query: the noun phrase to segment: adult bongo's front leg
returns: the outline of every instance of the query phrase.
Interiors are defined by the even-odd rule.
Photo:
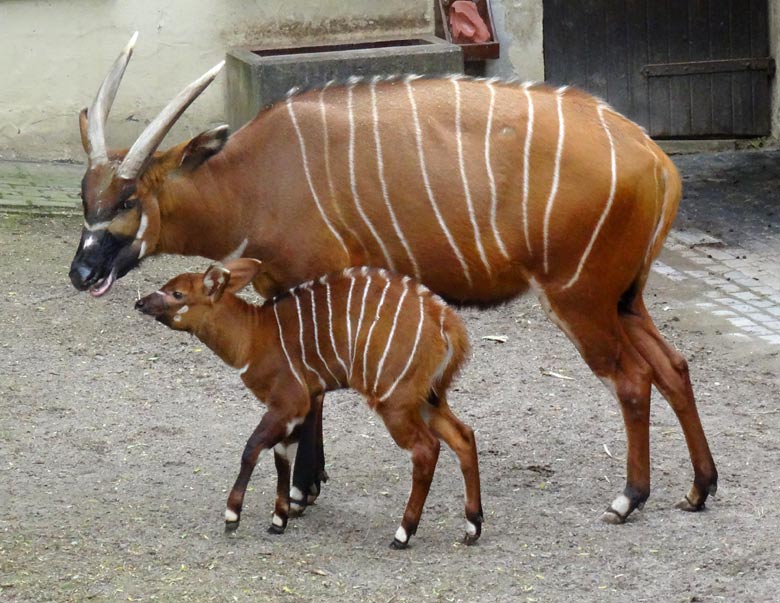
[[[272,534],[282,534],[285,530],[290,512],[290,485],[291,467],[298,445],[296,437],[289,437],[274,447],[274,456],[277,475],[277,483],[274,513],[268,532]]]
[[[293,470],[293,485],[290,491],[290,515],[294,517],[301,514],[307,505],[314,503],[321,490],[321,483],[328,479],[324,466],[325,461],[324,456],[322,432],[322,406],[325,395],[321,394],[312,398],[311,403],[311,408],[299,430],[299,444]]]

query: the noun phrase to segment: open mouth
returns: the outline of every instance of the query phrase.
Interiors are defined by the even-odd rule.
[[[89,290],[89,292],[94,298],[100,297],[106,294],[111,288],[116,280],[116,274],[113,270],[108,276],[94,284]]]

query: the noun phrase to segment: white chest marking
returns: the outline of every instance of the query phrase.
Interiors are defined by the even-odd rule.
[[[244,375],[248,370],[250,366],[250,363],[247,363],[247,364],[240,368],[238,372],[240,376],[241,375]]]
[[[84,243],[83,248],[86,249],[92,246],[96,243],[96,239],[94,236],[90,235],[85,239]]]

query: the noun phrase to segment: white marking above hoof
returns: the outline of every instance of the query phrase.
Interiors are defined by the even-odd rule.
[[[624,518],[628,515],[631,509],[631,502],[629,498],[623,494],[622,494],[613,501],[611,505],[611,509],[617,513],[620,517]]]
[[[233,523],[233,522],[237,522],[239,519],[238,515],[233,511],[229,509],[226,509],[225,514],[225,521]]]
[[[400,525],[395,534],[394,539],[401,543],[405,545],[408,541],[408,536],[406,530]]]
[[[289,494],[291,501],[304,501],[304,496],[301,490],[298,487],[294,486],[290,490],[290,494]]]
[[[283,527],[284,525],[284,521],[281,517],[274,513],[272,521],[272,524],[278,527]]]
[[[466,533],[469,537],[473,537],[477,535],[477,526],[473,523],[472,522],[467,520],[466,523]]]

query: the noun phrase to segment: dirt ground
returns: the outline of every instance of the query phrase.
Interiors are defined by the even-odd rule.
[[[464,601],[776,601],[780,577],[778,502],[780,498],[778,384],[780,345],[735,330],[725,316],[710,312],[705,281],[652,274],[646,301],[661,330],[689,359],[700,411],[720,473],[719,492],[702,514],[684,513],[673,508],[691,484],[692,473],[682,433],[667,403],[654,396],[651,433],[653,490],[647,505],[624,526],[603,525],[597,518],[624,485],[625,438],[618,406],[531,297],[489,311],[463,310],[474,347],[473,357],[449,398],[455,412],[477,430],[486,520],[478,546],[463,547],[463,486],[454,456],[443,451],[417,536],[408,551],[389,550],[411,483],[408,455],[395,447],[379,422],[353,393],[328,394],[325,405],[325,446],[330,480],[319,500],[280,537],[265,533],[272,513],[275,476],[270,455],[261,458],[236,536],[223,536],[223,512],[245,442],[263,412],[256,400],[242,389],[240,378],[194,339],[142,318],[132,307],[138,291],[148,293],[182,269],[202,269],[207,263],[197,258],[154,258],[119,283],[107,298],[95,300],[72,289],[66,273],[80,230],[81,218],[0,214],[0,361],[0,601],[345,601],[375,602]],[[694,196],[680,223],[718,235],[713,215],[696,202],[706,188],[730,186],[701,177],[686,178]],[[662,263],[682,274],[690,260],[681,243],[663,252]],[[766,255],[767,275],[777,268],[777,256]],[[706,171],[691,159],[686,166],[700,175]],[[489,335],[506,335],[506,344],[482,338]],[[770,211],[747,203],[744,211]]]

